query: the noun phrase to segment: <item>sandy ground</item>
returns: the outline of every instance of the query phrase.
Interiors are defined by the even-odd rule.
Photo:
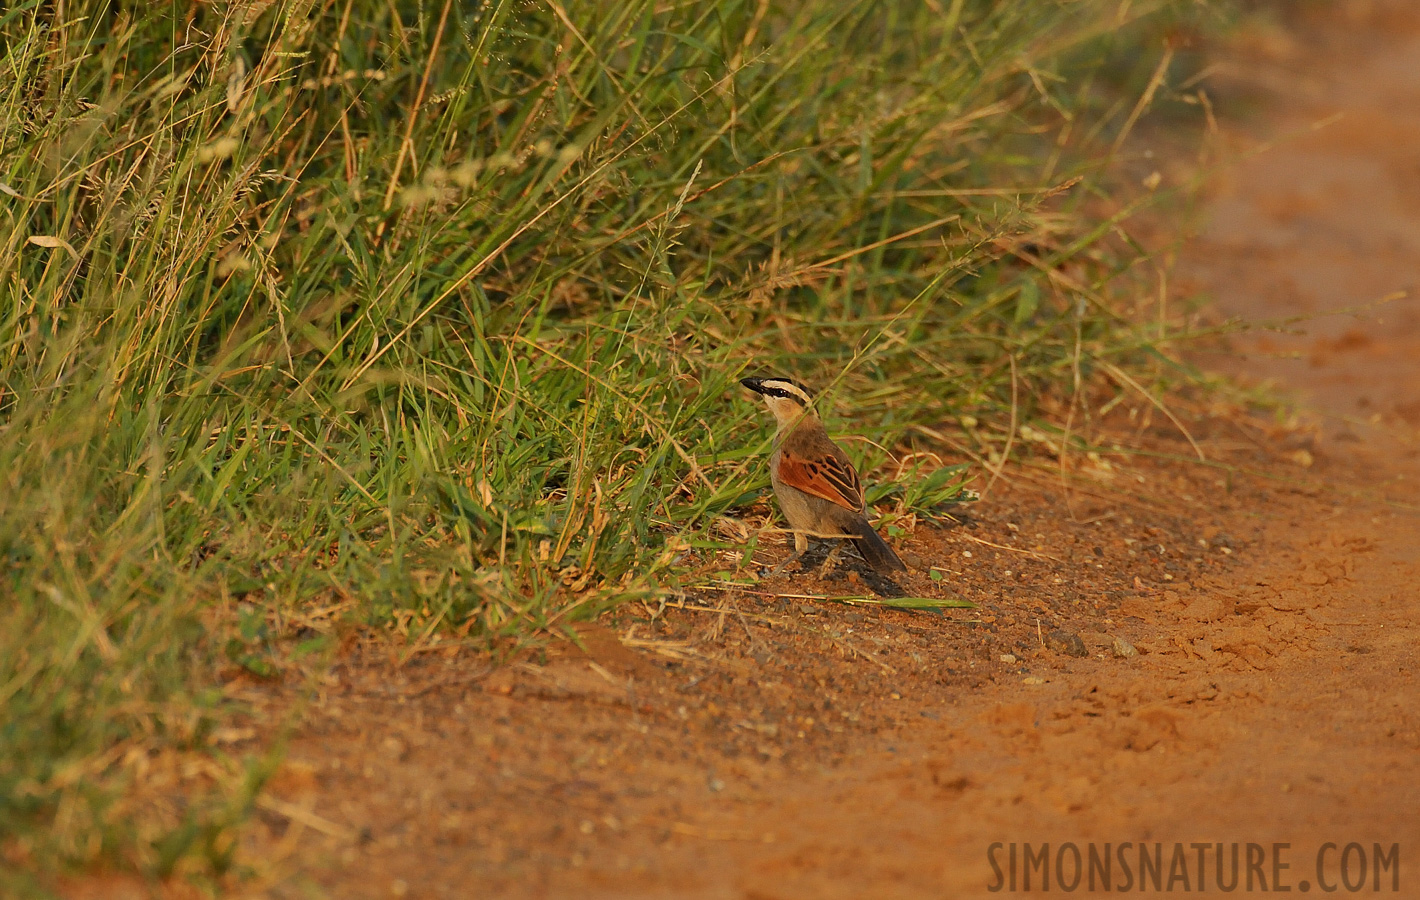
[[[921,524],[903,546],[918,571],[902,584],[910,593],[971,598],[980,608],[940,614],[852,607],[793,596],[860,593],[852,574],[789,576],[746,590],[701,588],[679,607],[628,607],[585,633],[586,652],[570,646],[493,672],[464,654],[426,653],[398,670],[374,650],[352,650],[314,697],[244,846],[258,876],[242,890],[266,897],[981,897],[1042,888],[1043,869],[1026,865],[1046,846],[1050,891],[1070,887],[1079,858],[1087,895],[1091,852],[1110,856],[1110,889],[1212,895],[1237,872],[1238,893],[1357,886],[1394,896],[1420,896],[1420,700],[1415,620],[1420,616],[1420,305],[1404,301],[1288,326],[1302,334],[1247,334],[1209,364],[1247,379],[1276,378],[1315,410],[1301,427],[1264,428],[1232,416],[1196,416],[1193,435],[1213,466],[1125,454],[1060,470],[1048,460],[1001,483],[959,523]],[[1203,229],[1179,262],[1175,292],[1207,291],[1224,314],[1267,320],[1362,304],[1414,285],[1420,245],[1420,14],[1351,3],[1333,5],[1325,22],[1260,34],[1250,63],[1220,73],[1219,89],[1249,100],[1257,112],[1225,123],[1220,145],[1236,151],[1272,144],[1218,175]],[[1186,458],[1190,448],[1163,417],[1123,403],[1101,428],[1126,445]],[[278,720],[294,699],[279,689],[251,689],[248,698]]]

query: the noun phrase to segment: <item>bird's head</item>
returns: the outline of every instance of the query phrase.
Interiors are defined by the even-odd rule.
[[[741,384],[762,397],[781,428],[791,426],[811,414],[812,394],[800,384],[790,379],[774,377],[768,378],[749,377],[741,379]]]

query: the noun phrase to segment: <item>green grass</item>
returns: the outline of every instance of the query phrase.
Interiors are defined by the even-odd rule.
[[[225,754],[215,735],[232,708],[214,686],[222,669],[271,678],[324,651],[320,609],[413,639],[443,626],[489,646],[528,639],[632,598],[674,589],[695,549],[719,546],[713,522],[763,490],[767,425],[735,381],[744,372],[793,374],[825,390],[830,423],[866,437],[847,446],[867,469],[898,485],[884,511],[930,508],[960,485],[936,469],[1001,453],[1047,397],[1058,415],[1113,370],[1152,387],[1166,370],[1152,271],[1117,227],[1139,204],[1110,190],[1115,137],[1142,112],[1198,115],[1171,87],[1193,73],[1178,53],[1148,104],[1139,103],[1170,38],[1217,14],[1194,2],[948,0],[932,3],[605,2],[122,4],[74,0],[58,8],[29,1],[0,15],[0,801],[0,857],[18,870],[101,864],[212,877],[230,865],[231,828],[249,806],[264,762]],[[195,758],[208,774],[153,779]]]

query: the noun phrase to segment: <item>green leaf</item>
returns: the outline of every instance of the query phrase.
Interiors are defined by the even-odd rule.
[[[906,506],[910,509],[926,512],[943,504],[960,500],[968,478],[969,464],[963,463],[937,469],[924,479],[908,487],[905,496]]]
[[[1014,315],[1014,324],[1018,326],[1023,324],[1033,316],[1039,307],[1040,299],[1040,289],[1033,279],[1028,278],[1023,280],[1017,299]]]
[[[333,639],[331,635],[323,634],[298,643],[289,656],[294,661],[312,654],[323,653],[331,644]]]

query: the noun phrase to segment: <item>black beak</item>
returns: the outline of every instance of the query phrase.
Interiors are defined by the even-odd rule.
[[[742,378],[740,382],[743,386],[757,393],[763,394],[762,386],[764,379],[755,377]]]

